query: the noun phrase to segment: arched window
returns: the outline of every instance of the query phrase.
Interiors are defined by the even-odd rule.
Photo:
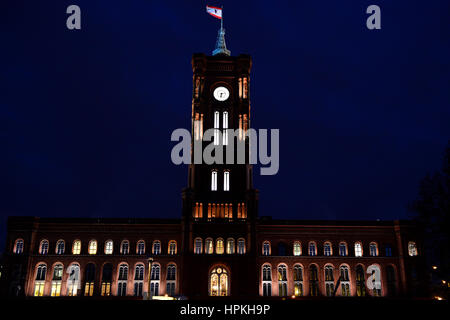
[[[294,292],[294,295],[297,296],[303,296],[303,271],[301,266],[299,265],[295,265],[293,269]]]
[[[393,266],[390,265],[386,267],[386,279],[388,292],[386,293],[390,296],[396,296],[397,294],[397,288],[395,271]]]
[[[281,265],[279,266],[278,267],[278,278],[279,296],[283,297],[286,296],[287,296],[287,268],[285,265]]]
[[[136,249],[136,253],[140,255],[145,254],[145,242],[142,240],[141,240],[137,242]]]
[[[408,241],[408,252],[409,256],[417,256],[418,254],[417,246],[415,242],[410,241],[409,243]]]
[[[16,254],[22,254],[24,249],[24,240],[22,239],[17,239],[15,242],[14,248],[13,252]]]
[[[145,271],[144,265],[140,264],[137,264],[135,268],[134,285],[134,296],[138,297],[142,297],[143,295],[143,291],[144,273],[144,269]]]
[[[48,240],[42,240],[40,246],[40,248],[39,253],[43,255],[44,255],[48,254],[49,244]]]
[[[217,111],[215,111],[214,114],[214,145],[219,145],[219,138],[220,134],[219,130],[220,126],[220,113]]]
[[[334,283],[333,266],[327,265],[324,270],[325,272],[325,282],[326,296],[330,297],[334,296]]]
[[[77,296],[78,294],[78,290],[80,287],[80,282],[79,284],[80,278],[80,268],[78,264],[72,264],[68,267],[67,272],[69,275],[67,279],[67,296]]]
[[[217,171],[215,170],[214,169],[211,173],[211,191],[217,191]]]
[[[332,246],[330,242],[325,242],[324,247],[324,255],[327,256],[331,256],[332,254]]]
[[[362,246],[360,242],[356,242],[354,246],[355,256],[356,257],[362,257]]]
[[[81,241],[79,240],[75,240],[73,243],[72,250],[72,254],[75,255],[79,255],[81,252]]]
[[[218,266],[211,271],[209,279],[210,286],[209,287],[209,295],[212,296],[228,296],[229,294],[229,278],[227,270],[223,267],[222,266]]]
[[[170,296],[174,296],[175,295],[176,277],[176,266],[173,264],[169,264],[167,268],[166,285],[166,294]]]
[[[310,242],[308,247],[309,249],[309,255],[312,256],[316,256],[317,253],[316,246],[315,242]]]
[[[310,296],[318,296],[319,291],[318,288],[318,273],[317,266],[315,265],[310,265],[309,279],[310,281]]]
[[[229,191],[230,189],[230,172],[228,171],[224,171],[224,191]],[[226,136],[227,135],[224,135],[224,139]]]
[[[97,252],[97,242],[96,240],[92,240],[89,242],[88,253],[91,255],[95,255]]]
[[[39,264],[36,271],[35,285],[34,292],[34,296],[43,296],[44,292],[45,282],[47,270],[47,268],[46,264]]]
[[[271,252],[271,248],[270,243],[269,241],[264,241],[263,246],[263,255],[267,255],[266,256],[270,255]]]
[[[205,241],[205,253],[208,254],[212,254],[214,249],[213,242],[214,241],[210,238],[207,238]]]
[[[341,295],[344,296],[350,296],[350,289],[349,274],[349,270],[347,266],[342,266],[340,267],[341,291]]]
[[[263,296],[271,296],[272,294],[272,290],[271,286],[272,282],[271,267],[269,264],[265,264],[262,268],[262,278],[263,292]]]
[[[356,268],[356,295],[359,297],[363,297],[366,295],[365,282],[365,275],[363,267],[360,265],[359,264]]]
[[[95,265],[92,263],[88,263],[85,268],[85,276],[84,280],[85,284],[84,289],[84,295],[87,296],[93,296],[94,291],[95,279]]]
[[[299,241],[295,241],[294,243],[293,250],[293,255],[296,256],[300,256],[301,254],[301,243]]]
[[[226,250],[227,254],[234,254],[235,252],[235,242],[233,238],[228,238],[227,241],[227,246]]]
[[[125,296],[127,295],[127,291],[128,271],[128,265],[124,264],[121,264],[119,267],[118,278],[118,291],[117,295],[120,296]]]
[[[58,240],[56,246],[56,254],[60,254],[58,255],[64,254],[65,246],[65,244],[64,240]]]
[[[177,252],[177,245],[176,241],[172,240],[170,242],[169,240],[168,253],[170,255],[175,255]]]
[[[154,242],[153,240],[152,253],[155,255],[159,255],[161,252],[161,242],[159,240],[155,240]]]
[[[123,240],[121,244],[120,251],[120,253],[124,255],[129,254],[129,241],[127,240]]]
[[[200,238],[196,238],[194,242],[194,253],[197,254],[201,254],[202,252],[202,248],[203,244],[202,243],[202,239]]]
[[[373,242],[369,244],[369,252],[370,256],[378,256],[378,247],[376,243],[374,242]]]
[[[245,245],[245,239],[241,238],[239,239],[238,240],[238,254],[245,254],[246,250]]]
[[[102,275],[101,292],[101,296],[109,296],[111,295],[111,291],[112,275],[113,267],[111,263],[108,263],[103,266]]]
[[[224,252],[224,242],[222,238],[218,238],[216,241],[216,254],[223,254]]]
[[[152,296],[157,296],[159,295],[160,279],[160,271],[161,269],[159,264],[153,264],[151,270],[151,275],[150,294]]]
[[[223,145],[228,145],[228,113],[229,112],[225,111],[223,113]]]
[[[342,256],[347,256],[347,244],[345,242],[341,242],[339,245],[339,255]]]
[[[105,254],[110,255],[108,254],[113,254],[113,241],[111,240],[107,240],[105,243]]]
[[[63,265],[61,264],[57,264],[54,266],[51,287],[51,296],[53,297],[57,297],[61,295],[61,288],[63,272]]]

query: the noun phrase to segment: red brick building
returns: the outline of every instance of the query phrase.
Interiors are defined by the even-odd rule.
[[[193,79],[191,147],[200,142],[201,150],[205,151],[204,135],[208,129],[212,129],[215,146],[229,146],[230,139],[236,139],[235,150],[241,142],[245,151],[245,163],[196,163],[192,151],[188,177],[188,186],[183,191],[183,210],[181,219],[103,219],[12,217],[8,220],[8,231],[1,282],[5,293],[16,296],[76,296],[99,297],[116,296],[143,297],[150,291],[150,296],[184,296],[192,299],[213,296],[256,297],[367,296],[392,296],[419,295],[423,289],[423,257],[421,243],[414,226],[407,221],[287,221],[258,216],[258,191],[253,188],[252,169],[249,159],[249,138],[246,133],[250,126],[250,81],[251,59],[248,55],[231,56],[225,45],[224,30],[220,29],[214,55],[195,54],[192,59]],[[237,137],[228,137],[227,132],[237,128]]]

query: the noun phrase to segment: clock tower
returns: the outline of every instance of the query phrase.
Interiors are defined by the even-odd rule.
[[[222,27],[218,33],[216,47],[211,57],[204,54],[193,54],[192,65],[193,70],[191,163],[188,170],[188,186],[183,191],[183,249],[184,257],[181,270],[181,294],[191,297],[220,296],[257,296],[257,275],[254,268],[256,262],[255,223],[257,216],[258,191],[253,188],[252,173],[252,166],[249,162],[249,149],[250,142],[246,132],[250,127],[250,73],[252,62],[249,55],[232,56],[225,44],[225,31]],[[209,145],[214,145],[213,157],[217,160],[209,165],[205,159],[197,161],[194,156],[196,147],[202,154]],[[234,157],[227,159],[227,148],[233,151]],[[238,152],[245,155],[239,159]],[[224,150],[222,154],[217,152],[218,149]]]

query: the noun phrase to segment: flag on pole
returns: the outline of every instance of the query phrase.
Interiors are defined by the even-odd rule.
[[[217,7],[210,6],[206,6],[206,9],[207,13],[208,13],[216,18],[221,19],[222,19],[222,9]]]

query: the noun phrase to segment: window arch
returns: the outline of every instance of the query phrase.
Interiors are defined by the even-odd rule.
[[[145,268],[143,264],[138,264],[135,266],[134,281],[134,296],[138,297],[142,297],[143,295],[143,288],[144,276]]]
[[[299,241],[295,241],[293,247],[293,255],[296,256],[300,256],[301,254],[301,243]]]
[[[87,296],[93,296],[94,291],[95,277],[95,265],[92,263],[88,263],[85,268],[85,272],[84,281],[85,282],[84,289],[84,295]]]
[[[369,245],[369,252],[370,256],[378,256],[378,248],[377,243],[373,242],[372,241]]]
[[[38,265],[36,272],[35,283],[34,292],[34,296],[43,296],[44,292],[46,275],[47,271],[47,265],[43,263]]]
[[[45,239],[41,241],[40,246],[39,253],[43,255],[49,254],[48,253],[49,245],[49,241]]]
[[[128,240],[123,240],[121,243],[120,249],[120,253],[124,255],[130,254],[129,253],[129,249],[130,245]]]
[[[113,254],[113,241],[111,240],[107,240],[105,243],[105,248],[104,250],[105,254],[110,255],[108,254]]]
[[[341,287],[341,295],[344,296],[350,296],[350,283],[349,268],[346,266],[344,265],[340,267],[340,271]]]
[[[303,270],[301,266],[302,265],[296,264],[293,269],[294,293],[294,296],[303,296]]]
[[[241,238],[239,238],[237,242],[238,242],[238,252],[236,253],[241,254],[245,254],[246,252],[246,250],[245,239]]]
[[[154,240],[156,241],[153,241],[152,249],[152,253],[155,255],[157,255],[161,254],[161,242],[158,240]]]
[[[271,254],[271,245],[269,241],[264,241],[263,244],[263,250],[262,254],[267,256]]]
[[[355,256],[356,257],[362,257],[363,252],[362,250],[362,246],[361,242],[356,242],[354,246]]]
[[[127,295],[127,291],[128,271],[128,265],[124,263],[122,263],[121,265],[120,263],[118,274],[118,291],[117,295],[120,296],[125,296]]]
[[[170,296],[174,296],[175,295],[176,277],[176,268],[175,264],[169,264],[167,267],[166,286],[166,294]]]
[[[161,268],[159,264],[155,264],[155,262],[152,266],[151,271],[151,276],[150,291],[150,295],[153,296],[158,296],[159,294],[160,280],[160,276]]]
[[[200,254],[202,253],[202,249],[203,245],[202,240],[201,238],[195,238],[194,243],[194,253],[196,254]]]
[[[213,239],[211,238],[207,238],[205,241],[205,253],[208,254],[212,254],[214,249]]]
[[[69,275],[67,279],[67,296],[77,296],[78,294],[78,290],[80,287],[80,282],[79,284],[80,278],[80,267],[77,263],[73,263],[68,267],[67,272]]]
[[[310,296],[318,296],[319,291],[318,288],[318,270],[316,265],[312,264],[309,268],[309,272],[310,290]]]
[[[65,244],[64,240],[60,240],[62,239],[58,240],[56,246],[56,251],[55,249],[56,254],[60,254],[58,255],[64,254],[65,248]]]
[[[211,270],[209,277],[209,295],[212,296],[228,296],[229,294],[229,276],[227,270],[222,266],[218,266]]]
[[[269,264],[264,264],[262,267],[262,280],[263,292],[263,296],[271,296],[272,294],[272,286],[271,288],[272,280],[272,276],[271,265]]]
[[[339,247],[339,255],[342,256],[347,256],[348,252],[347,254],[347,246],[346,242],[340,242]]]
[[[53,297],[56,297],[61,295],[61,288],[63,272],[63,265],[59,263],[55,265],[53,269],[53,273],[51,285],[51,294],[49,294]]]
[[[315,242],[310,242],[308,246],[308,252],[310,256],[316,256],[317,254],[317,247]]]
[[[24,249],[24,240],[20,238],[18,239],[16,239],[14,246],[13,252],[16,254],[22,254]]]
[[[325,278],[325,282],[326,296],[330,297],[334,296],[334,270],[332,265],[326,265],[324,271]]]
[[[103,267],[102,273],[101,292],[101,296],[109,296],[111,295],[111,291],[112,275],[113,267],[111,263],[105,263]]]
[[[279,296],[283,297],[286,296],[287,296],[287,269],[286,265],[282,264],[278,266],[278,278]]]
[[[224,252],[224,242],[222,238],[218,238],[216,241],[216,248],[215,250],[216,254],[223,254]]]
[[[330,242],[325,242],[324,245],[324,256],[331,256],[332,254],[332,246]]]
[[[80,240],[76,240],[73,242],[72,249],[72,254],[75,255],[79,255],[81,252],[81,242]]]
[[[136,253],[139,255],[145,254],[145,242],[144,240],[140,240],[137,242],[136,249]]]
[[[234,254],[235,252],[235,242],[233,238],[228,238],[227,241],[227,246],[226,250],[227,254]]]
[[[97,252],[97,242],[96,240],[92,240],[89,242],[88,253],[91,255],[95,255]]]
[[[169,240],[168,253],[169,255],[173,255],[177,254],[177,244],[175,240],[171,240],[170,242]]]
[[[408,252],[409,256],[417,256],[418,254],[417,246],[415,242],[411,241],[409,242],[408,243]]]

